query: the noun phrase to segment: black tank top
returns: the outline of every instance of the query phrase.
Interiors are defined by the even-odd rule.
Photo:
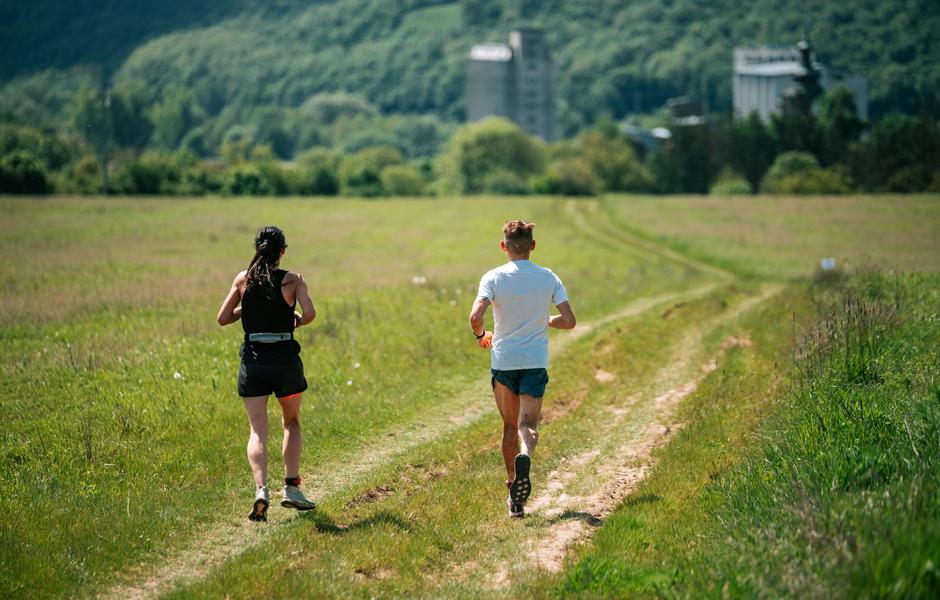
[[[286,303],[281,290],[282,282],[287,270],[277,269],[271,273],[272,287],[257,285],[248,285],[242,299],[242,311],[241,320],[245,333],[279,333],[294,332],[294,317],[296,298],[293,306]],[[250,342],[246,340],[242,345],[241,356],[244,361],[260,364],[279,364],[295,360],[301,348],[295,339],[272,343]]]

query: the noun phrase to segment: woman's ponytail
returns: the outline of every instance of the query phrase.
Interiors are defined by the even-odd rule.
[[[272,274],[273,268],[278,262],[282,251],[286,246],[286,240],[283,232],[277,226],[266,226],[258,230],[255,239],[255,246],[256,252],[249,265],[247,271],[248,287],[261,286],[270,290],[274,289]]]

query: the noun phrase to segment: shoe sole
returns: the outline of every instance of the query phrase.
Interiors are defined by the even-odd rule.
[[[514,503],[521,505],[525,503],[531,492],[530,470],[531,460],[529,456],[524,454],[520,454],[515,457],[514,465],[515,467],[515,478],[510,487],[509,493]]]
[[[249,520],[257,522],[267,522],[266,513],[269,506],[269,502],[262,499],[257,499],[254,503],[252,511],[249,515]]]
[[[300,511],[305,511],[314,510],[316,507],[316,505],[311,503],[311,505],[302,505],[286,499],[281,501],[281,506],[287,508],[291,508]]]
[[[522,510],[518,512],[512,512],[510,509],[509,513],[509,517],[512,518],[520,518],[524,517],[525,513],[524,510]]]

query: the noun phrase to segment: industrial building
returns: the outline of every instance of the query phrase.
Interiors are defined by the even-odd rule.
[[[524,130],[547,141],[556,140],[556,66],[546,43],[544,31],[534,28],[521,28],[510,32],[509,44],[497,43],[478,44],[472,48],[468,62],[467,83],[467,121],[473,122],[488,116],[500,116],[515,122]]]
[[[771,114],[779,113],[783,99],[796,85],[795,77],[804,76],[807,72],[799,49],[795,47],[762,47],[758,48],[735,48],[734,53],[733,104],[735,117],[744,118],[755,112],[765,122],[769,122]],[[827,91],[843,85],[853,92],[859,117],[863,120],[868,119],[868,91],[867,80],[863,75],[830,71],[813,60],[812,67],[820,73],[819,84]]]

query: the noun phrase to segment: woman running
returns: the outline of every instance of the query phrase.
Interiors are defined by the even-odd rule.
[[[269,226],[260,228],[255,237],[255,254],[247,269],[237,275],[218,313],[217,322],[223,326],[241,320],[245,334],[241,350],[241,363],[238,378],[238,392],[243,400],[250,426],[247,454],[257,489],[249,520],[266,522],[266,512],[269,505],[269,493],[266,485],[268,425],[267,406],[268,396],[273,393],[281,404],[284,433],[283,452],[286,478],[282,506],[299,510],[312,510],[316,505],[304,496],[300,489],[301,431],[299,421],[302,393],[308,388],[300,356],[300,346],[293,336],[294,329],[312,322],[317,315],[303,276],[278,268],[287,246],[284,234],[278,227]],[[299,302],[302,314],[294,310]]]

